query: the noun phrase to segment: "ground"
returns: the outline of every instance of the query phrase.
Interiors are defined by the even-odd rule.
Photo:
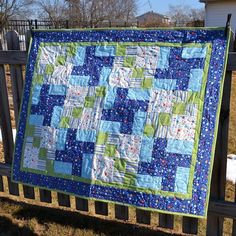
[[[26,200],[21,197],[14,198],[11,200],[6,193],[0,193],[0,236],[23,235],[25,236],[30,235],[64,235],[82,235],[86,236],[95,235],[152,235],[156,233],[150,229],[145,228],[128,224],[122,224],[118,222],[104,220],[81,214],[77,212],[74,212],[62,209],[57,209],[57,205],[55,203],[51,205],[54,209],[50,208],[44,204],[37,201],[32,201]],[[232,153],[236,154],[236,100],[232,98],[231,102],[229,140],[229,149],[228,153]],[[226,191],[226,200],[231,201],[235,201],[235,185],[231,182],[227,180]],[[232,219],[225,219],[224,226],[224,235],[226,236],[231,235],[232,223]],[[200,220],[199,229],[199,235],[205,235],[206,222],[204,220]],[[181,217],[175,217],[174,228],[181,233]],[[236,93],[236,74],[235,72],[232,87],[232,93],[231,97],[235,99]],[[13,129],[15,127],[13,114],[12,97],[10,97],[11,118]],[[3,148],[0,142],[0,162],[4,162],[3,155]],[[8,75],[8,88],[11,92],[11,88]],[[4,177],[4,183],[6,183],[6,179]],[[131,215],[131,220],[135,216]],[[7,183],[4,187],[7,188]],[[36,203],[38,205],[32,205]]]

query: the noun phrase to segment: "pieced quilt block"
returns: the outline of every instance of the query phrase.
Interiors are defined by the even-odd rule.
[[[46,32],[42,31],[34,31],[30,50],[19,126],[16,143],[12,177],[14,181],[73,194],[82,197],[115,202],[161,212],[199,217],[206,217],[209,194],[209,187],[219,112],[228,42],[223,29],[192,29],[140,30],[128,29],[126,30],[83,30]]]

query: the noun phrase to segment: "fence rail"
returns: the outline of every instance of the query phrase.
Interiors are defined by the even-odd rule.
[[[22,92],[23,82],[23,75],[22,71],[27,59],[27,51],[21,51],[19,35],[14,31],[9,31],[6,36],[8,50],[0,51],[0,121],[2,133],[4,150],[4,157],[5,163],[0,163],[0,192],[5,191],[3,178],[7,179],[9,190],[9,194],[19,196],[19,185],[11,182],[10,176],[14,142],[12,132],[12,128],[10,120],[9,93],[6,80],[7,75],[5,70],[6,66],[10,69],[10,79],[12,87],[15,123],[16,127],[18,117],[20,100]],[[206,235],[223,235],[223,223],[224,217],[236,219],[236,203],[229,202],[225,201],[226,170],[227,152],[227,145],[229,118],[230,93],[231,85],[232,71],[236,69],[236,52],[233,52],[234,41],[232,38],[227,69],[226,78],[224,88],[217,143],[213,173],[211,193],[206,231]],[[90,201],[91,205],[87,200],[77,197],[75,199],[76,210],[82,212],[86,212],[91,215],[96,216],[101,216],[102,218],[122,221],[126,222],[142,224],[154,228],[170,229],[172,233],[176,228],[174,216],[165,214],[152,213],[148,211],[132,208],[116,204],[109,204],[98,201]],[[194,218],[177,216],[182,219],[181,233],[196,235],[201,224],[199,220]],[[71,207],[71,199],[69,195],[57,193],[57,200],[59,206]],[[52,194],[49,190],[40,189],[40,202],[52,203]],[[23,185],[23,194],[25,198],[31,199],[35,199],[35,188]],[[233,235],[236,235],[236,221],[233,222]],[[26,45],[28,45],[29,34],[25,34]],[[135,215],[135,220],[130,218],[131,213]]]

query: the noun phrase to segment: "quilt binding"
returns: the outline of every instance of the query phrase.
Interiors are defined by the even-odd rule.
[[[156,209],[147,207],[142,207],[130,204],[114,201],[101,199],[90,197],[86,197],[72,193],[67,192],[55,189],[48,188],[40,186],[36,186],[25,182],[17,181],[13,179],[13,165],[15,157],[15,149],[14,147],[11,169],[11,181],[14,183],[23,184],[32,187],[37,187],[46,190],[51,191],[55,191],[59,193],[68,194],[84,199],[98,201],[106,203],[123,205],[124,206],[133,207],[137,209],[146,210],[153,212],[162,213],[172,215],[177,215],[189,217],[193,218],[206,219],[208,211],[209,205],[210,191],[212,175],[217,138],[218,131],[219,125],[219,120],[221,108],[225,78],[227,68],[228,56],[227,52],[229,52],[230,42],[232,31],[230,27],[227,33],[227,43],[226,52],[224,56],[224,69],[220,85],[220,91],[218,105],[215,122],[215,129],[211,155],[210,162],[208,178],[208,183],[207,190],[206,203],[204,215],[187,214],[179,212],[172,212],[165,210]],[[148,28],[139,28],[121,27],[119,28],[87,28],[83,29],[79,28],[67,29],[32,29],[31,32],[30,40],[27,55],[26,66],[28,67],[29,58],[32,44],[32,34],[35,32],[55,32],[78,31],[83,31],[116,30],[176,30],[222,30],[226,27],[172,27],[166,28],[168,27]],[[21,113],[23,100],[23,96],[25,92],[25,85],[24,85],[20,107],[19,115]],[[17,123],[17,127],[19,127],[20,121],[20,116]],[[16,143],[18,135],[18,130],[17,128],[16,138],[15,143]],[[27,73],[27,67],[26,70]]]

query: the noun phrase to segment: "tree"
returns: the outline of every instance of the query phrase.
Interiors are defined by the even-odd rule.
[[[78,25],[73,25],[78,27],[80,22],[86,22],[86,27],[88,23],[94,27],[99,26],[101,22],[108,21],[112,22],[117,21],[128,22],[132,19],[134,19],[137,7],[136,4],[136,0],[75,0],[36,0],[35,2],[39,9],[39,18],[47,19],[55,23],[55,27],[59,21],[70,20],[70,22],[74,21],[78,22]]]
[[[188,5],[169,5],[169,10],[168,14],[170,17],[172,22],[174,22],[177,26],[179,25],[181,26],[188,25],[192,22],[199,21],[203,21],[204,19],[205,11],[204,9],[200,9],[192,8]]]
[[[25,15],[28,10],[29,6],[30,6],[33,4],[33,0],[0,0],[0,28],[2,29],[3,27],[9,19],[13,19],[19,17],[23,17],[21,16]]]
[[[38,7],[39,14],[39,18],[41,18],[45,20],[49,20],[55,24],[54,26],[57,27],[59,22],[59,21],[66,20],[69,18],[69,6],[67,2],[63,0],[36,0],[35,3]]]
[[[127,22],[134,18],[136,11],[137,7],[136,0],[80,0],[67,0],[69,4],[70,13],[70,17],[74,20],[81,21],[91,22],[93,26],[97,26],[100,23],[104,21],[125,21]]]

